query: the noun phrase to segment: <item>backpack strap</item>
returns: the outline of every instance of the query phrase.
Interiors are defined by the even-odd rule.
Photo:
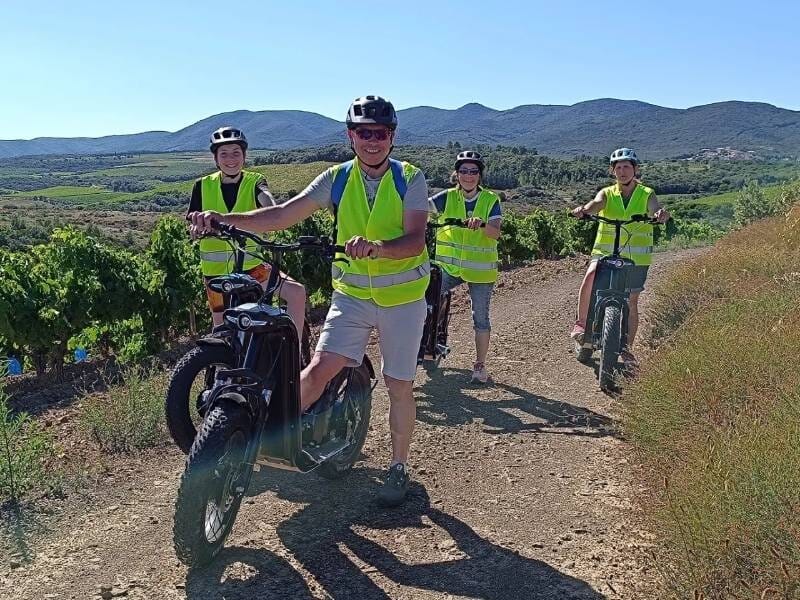
[[[390,168],[392,172],[395,188],[402,201],[403,200],[407,190],[407,184],[404,173],[403,165],[401,162],[394,159],[389,159]]]
[[[334,209],[334,213],[336,212],[344,192],[345,187],[355,162],[352,160],[341,164],[338,169],[334,177],[331,190],[331,199]]]

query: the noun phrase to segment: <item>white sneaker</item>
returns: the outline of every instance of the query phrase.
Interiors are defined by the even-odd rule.
[[[471,383],[479,383],[483,384],[487,383],[489,377],[484,363],[476,362],[473,368],[473,372],[471,378]]]

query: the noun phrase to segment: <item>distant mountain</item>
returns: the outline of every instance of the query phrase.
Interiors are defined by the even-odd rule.
[[[724,147],[768,155],[797,155],[800,151],[800,113],[762,103],[730,101],[682,109],[672,109],[632,100],[598,99],[567,106],[555,105],[526,105],[500,111],[473,102],[454,110],[422,106],[399,111],[398,144],[444,145],[449,141],[459,141],[462,146],[476,143],[529,146],[549,155],[605,154],[615,147],[625,145],[634,147],[646,158],[661,158],[695,154],[704,148]],[[209,132],[225,124],[243,128],[254,148],[287,149],[326,145],[344,140],[343,123],[315,113],[294,110],[248,111],[241,110],[208,117],[174,133],[158,131],[96,138],[46,138],[0,141],[0,158],[41,154],[79,154],[148,151],[186,151],[207,149]]]

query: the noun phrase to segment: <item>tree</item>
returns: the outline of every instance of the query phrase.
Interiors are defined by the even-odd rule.
[[[746,225],[752,222],[772,215],[775,211],[775,204],[767,199],[757,181],[753,180],[749,180],[737,195],[734,206],[734,219],[737,225],[742,226]]]
[[[204,306],[204,291],[199,252],[196,246],[190,244],[185,223],[173,216],[165,216],[159,220],[151,236],[147,253],[147,257],[154,267],[164,273],[164,288],[166,293],[170,324],[182,330],[187,323],[192,336],[196,334],[196,312]]]

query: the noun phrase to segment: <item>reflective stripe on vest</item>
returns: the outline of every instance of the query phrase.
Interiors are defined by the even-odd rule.
[[[430,263],[425,263],[410,270],[394,274],[373,276],[350,273],[346,273],[336,264],[332,265],[332,278],[340,282],[351,285],[364,288],[385,288],[390,286],[412,282],[429,275],[430,271]]]
[[[653,239],[653,226],[647,223],[632,223],[624,226],[620,233],[620,256],[632,260],[636,265],[645,266],[650,265],[652,261]],[[599,215],[609,219],[624,220],[630,219],[632,215],[647,214],[648,210],[648,202],[652,189],[639,183],[634,189],[627,206],[625,207],[618,184],[603,189],[607,203]],[[605,256],[611,254],[614,248],[615,228],[611,224],[600,223],[592,252],[593,257]]]
[[[458,248],[472,252],[480,252],[492,254],[492,253],[496,253],[496,249],[489,247],[482,247],[466,245],[461,245],[442,241],[437,243],[438,246]]]
[[[470,261],[444,256],[437,254],[435,258],[436,262],[457,266],[462,271],[466,269],[471,270],[494,271],[496,272],[496,263],[487,263]]]
[[[255,193],[256,184],[264,177],[260,173],[248,171],[242,171],[242,176],[237,193],[236,201],[232,210],[228,210],[222,194],[221,183],[221,172],[218,171],[201,179],[201,210],[212,210],[223,214],[247,212],[256,208]],[[230,273],[235,265],[235,254],[228,242],[212,237],[208,237],[200,239],[200,248],[202,272],[204,276],[217,276]],[[259,258],[255,258],[246,253],[243,265],[243,270],[249,270],[264,262]],[[246,246],[249,251],[256,251],[257,245],[249,239]]]
[[[633,246],[629,244],[624,246],[624,250],[632,254],[641,254],[652,253],[653,250],[653,246]],[[613,243],[608,244],[604,243],[597,243],[593,248],[604,251],[604,253],[609,254],[613,252]],[[626,235],[623,231],[622,237],[623,241]]]
[[[380,180],[372,209],[369,207],[358,158],[348,168],[349,162],[334,167],[334,182],[342,167],[349,170],[341,195],[337,211],[336,243],[343,245],[354,236],[359,235],[369,240],[386,241],[398,238],[405,234],[403,223],[403,202],[394,180],[398,169],[402,174],[405,185],[420,171],[411,164],[390,160],[390,167]],[[374,259],[348,259],[349,264],[336,263],[332,269],[332,285],[337,291],[361,299],[370,299],[380,306],[392,306],[409,303],[423,298],[430,278],[427,247],[419,255],[405,259],[378,258]],[[343,254],[337,252],[337,257],[344,258]]]
[[[220,251],[200,252],[201,260],[213,263],[226,263],[230,262],[232,266],[235,259],[235,252],[228,250],[230,251]],[[256,267],[264,261],[260,258],[256,258]],[[244,266],[245,270],[249,270],[251,267]],[[244,265],[245,265],[249,262],[246,257]],[[245,252],[245,256],[252,256],[247,252]]]
[[[474,231],[458,227],[442,227],[437,232],[435,261],[450,275],[472,283],[491,283],[497,280],[497,241],[485,235],[485,230],[479,229]],[[452,218],[465,220],[467,218],[465,200],[459,187],[448,190],[444,211],[437,218],[440,222]],[[495,203],[499,203],[499,197],[489,190],[481,189],[476,199],[475,208],[470,216],[479,218],[486,223]]]

